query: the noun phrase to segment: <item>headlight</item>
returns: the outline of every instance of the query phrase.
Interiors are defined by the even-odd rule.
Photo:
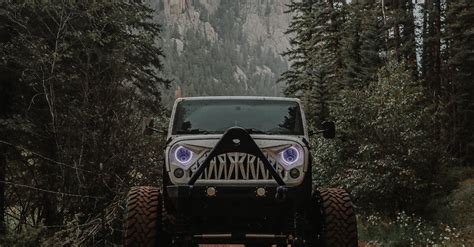
[[[284,149],[278,153],[278,159],[280,163],[285,169],[289,171],[291,168],[302,165],[304,157],[302,149],[296,146],[292,145]]]
[[[193,152],[190,150],[182,146],[178,146],[180,147],[176,148],[175,153],[174,153],[176,161],[177,161],[182,164],[186,164],[190,162],[192,160],[193,156]]]
[[[291,165],[297,161],[298,161],[300,155],[298,150],[294,147],[292,146],[286,149],[281,152],[281,156],[283,160],[286,164]]]

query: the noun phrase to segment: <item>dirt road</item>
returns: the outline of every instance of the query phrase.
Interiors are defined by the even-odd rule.
[[[221,244],[217,244],[215,245],[202,245],[199,247],[244,247],[244,245],[229,245]]]
[[[200,247],[245,247],[245,245],[236,244],[232,245],[220,244],[217,244],[213,245],[200,245]]]
[[[221,244],[217,244],[215,245],[202,245],[199,247],[245,247],[245,245],[229,245]],[[363,241],[359,241],[358,246],[361,247],[380,247],[377,245],[373,244],[369,244]]]

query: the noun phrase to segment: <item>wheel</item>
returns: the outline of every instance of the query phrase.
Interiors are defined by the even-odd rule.
[[[161,218],[162,209],[161,194],[158,188],[152,187],[141,186],[139,187],[133,187],[128,194],[126,205],[126,213],[124,223],[124,247],[153,247],[157,246],[162,234],[161,227]]]
[[[327,188],[319,189],[314,194],[315,202],[319,208],[320,216],[318,217],[320,221],[319,234],[322,246],[331,247],[357,247],[358,243],[356,218],[352,203],[348,193],[345,190],[336,188]]]

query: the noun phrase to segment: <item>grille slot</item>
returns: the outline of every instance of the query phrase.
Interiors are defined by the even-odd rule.
[[[274,180],[271,176],[269,171],[260,159],[253,155],[245,153],[224,153],[212,159],[210,163],[198,180],[215,181],[263,181]],[[265,152],[263,153],[269,162],[281,177],[282,179],[286,179],[287,173],[279,163]],[[198,163],[202,164],[208,155],[206,152],[189,170],[189,176],[192,176],[198,168]]]

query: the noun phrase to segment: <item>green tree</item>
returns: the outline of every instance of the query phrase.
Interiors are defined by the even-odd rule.
[[[47,3],[19,3],[4,1],[1,5],[2,28],[7,29],[12,37],[1,42],[0,49],[2,71],[7,71],[15,77],[6,82],[10,87],[2,87],[2,94],[8,95],[12,102],[9,113],[1,116],[2,141],[9,144],[12,150],[7,155],[8,168],[6,177],[9,187],[8,207],[22,207],[18,212],[18,231],[29,222],[35,225],[61,225],[73,221],[82,224],[103,210],[106,205],[140,178],[145,180],[150,176],[155,183],[160,170],[155,166],[159,142],[152,145],[141,134],[141,119],[146,115],[161,115],[159,84],[168,84],[160,75],[162,52],[156,43],[160,30],[160,26],[151,22],[152,11],[142,3],[125,1],[83,3],[62,1]],[[103,236],[104,242],[109,238]]]
[[[330,105],[334,103],[335,96],[342,85],[338,82],[342,77],[342,58],[341,54],[342,48],[341,40],[342,32],[341,32],[345,14],[344,2],[328,0],[330,1],[302,1],[300,2],[292,1],[289,7],[289,12],[293,12],[295,16],[292,20],[286,33],[294,35],[290,42],[292,46],[284,55],[288,56],[292,63],[290,69],[282,75],[281,80],[285,81],[287,86],[284,93],[289,96],[301,96],[304,102],[308,105],[310,120],[315,123],[326,120],[330,115]]]
[[[429,102],[425,97],[420,81],[415,80],[405,64],[397,62],[395,58],[391,58],[378,72],[378,80],[370,82],[366,88],[344,91],[341,95],[341,104],[333,110],[338,126],[338,134],[336,139],[327,141],[321,140],[316,140],[316,164],[315,177],[320,185],[345,186],[350,190],[355,199],[357,205],[367,210],[390,213],[402,210],[415,211],[422,211],[427,202],[439,189],[440,185],[437,179],[442,170],[441,155],[442,151],[433,144],[432,123],[431,117],[434,111],[429,106]]]
[[[387,49],[395,52],[395,56],[401,61],[403,61],[412,72],[415,77],[417,77],[416,44],[416,35],[415,30],[416,28],[414,14],[414,6],[412,0],[395,0],[386,2],[389,3],[385,17],[385,25],[387,36]],[[379,13],[382,13],[381,9]]]
[[[435,102],[439,99],[441,92],[441,68],[442,64],[441,53],[441,15],[443,14],[440,0],[427,0],[424,5],[423,32],[423,42],[422,65],[422,76],[428,90],[428,94]]]
[[[474,165],[474,75],[472,71],[474,67],[474,4],[469,1],[449,1],[447,4],[445,40],[446,40],[445,63],[443,71],[444,77],[443,99],[446,113],[444,120],[442,137],[448,144],[449,150],[457,156],[465,165]]]
[[[386,49],[384,46],[384,31],[384,25],[381,18],[381,9],[379,3],[355,3],[347,6],[348,15],[343,27],[342,49],[343,69],[342,83],[345,88],[349,89],[365,87],[371,82],[377,79],[377,72],[383,64],[383,59],[381,55]]]

